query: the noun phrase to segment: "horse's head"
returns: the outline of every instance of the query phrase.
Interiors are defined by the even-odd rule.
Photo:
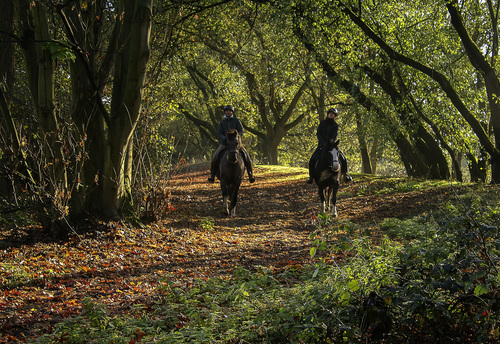
[[[227,158],[232,162],[236,163],[238,161],[239,151],[241,147],[241,138],[237,130],[235,129],[231,129],[226,132],[226,134],[228,153]]]
[[[335,141],[331,138],[326,144],[324,150],[323,149],[324,154],[327,154],[328,158],[329,164],[333,172],[338,172],[340,169],[339,157],[339,153],[338,146],[340,141],[339,139]]]

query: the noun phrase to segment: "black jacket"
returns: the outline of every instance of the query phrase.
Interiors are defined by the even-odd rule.
[[[228,130],[232,129],[236,129],[241,137],[243,136],[243,128],[240,120],[234,117],[229,117],[229,118],[225,116],[219,123],[218,130],[218,135],[220,140],[222,144],[226,144],[227,142],[226,135],[225,135]]]
[[[323,148],[329,139],[337,140],[338,132],[338,124],[335,120],[330,118],[326,118],[325,120],[321,121],[317,129],[317,133],[316,133],[318,140],[318,148]]]

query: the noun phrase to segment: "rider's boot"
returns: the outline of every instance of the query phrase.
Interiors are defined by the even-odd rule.
[[[250,183],[254,183],[255,181],[255,177],[253,175],[253,171],[251,161],[250,163],[249,159],[246,159],[245,163],[249,180]]]
[[[353,181],[353,179],[348,173],[348,164],[347,159],[343,153],[341,152],[340,151],[339,157],[341,161],[341,169],[342,179],[344,183],[351,182]]]
[[[309,177],[307,181],[306,182],[307,184],[311,184],[313,183],[314,169],[314,161],[311,159],[309,163]]]
[[[245,165],[250,183],[254,183],[256,179],[255,178],[253,175],[253,171],[252,164],[250,158],[247,154],[248,154],[244,149],[242,153],[245,161]]]
[[[215,182],[215,178],[217,165],[217,161],[216,159],[215,164],[212,160],[210,171],[210,176],[208,178],[208,182],[213,183]]]
[[[256,179],[254,178],[256,177],[254,177],[252,172],[246,172],[248,173],[249,181],[250,183],[254,183]]]

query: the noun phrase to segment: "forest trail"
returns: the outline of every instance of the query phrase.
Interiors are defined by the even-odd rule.
[[[311,233],[316,228],[309,220],[318,214],[320,208],[316,185],[305,184],[307,170],[262,166],[255,169],[256,183],[250,184],[246,179],[241,187],[236,218],[223,215],[219,183],[211,184],[207,182],[208,170],[201,168],[186,168],[170,180],[170,193],[171,210],[165,219],[139,228],[131,228],[119,223],[110,223],[64,241],[54,242],[40,237],[38,226],[1,231],[0,237],[0,342],[22,342],[52,330],[58,322],[81,313],[87,298],[106,304],[112,313],[126,313],[135,303],[150,304],[158,299],[157,288],[167,281],[181,287],[189,287],[194,279],[216,277],[225,278],[241,267],[251,270],[261,267],[277,271],[310,263]],[[354,184],[340,186],[338,201],[338,221],[349,221],[369,229],[376,228],[384,218],[409,216],[427,211],[443,193],[441,189],[361,196],[356,196],[360,190],[366,190],[372,182],[367,177],[358,177]]]

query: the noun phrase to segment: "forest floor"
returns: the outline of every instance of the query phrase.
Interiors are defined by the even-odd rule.
[[[261,267],[278,271],[287,267],[312,263],[309,253],[311,246],[310,233],[316,229],[310,220],[320,209],[316,185],[306,185],[306,170],[261,166],[255,170],[256,181],[253,185],[245,181],[240,189],[236,218],[223,215],[219,185],[207,183],[208,170],[198,167],[186,168],[170,180],[170,195],[171,209],[164,220],[146,225],[142,228],[130,228],[121,223],[110,223],[73,235],[68,240],[54,241],[42,236],[39,226],[17,227],[0,231],[0,343],[28,341],[52,330],[57,323],[82,312],[87,298],[107,304],[112,314],[121,314],[137,303],[147,304],[155,301],[160,280],[167,279],[183,287],[189,287],[194,279],[215,277],[226,278],[239,266],[252,270]],[[355,183],[341,186],[338,197],[338,221],[349,221],[372,231],[373,235],[383,219],[391,217],[405,217],[430,211],[447,192],[442,188],[385,194],[373,193],[367,196],[357,196],[373,184],[373,179],[363,176],[355,176]]]

